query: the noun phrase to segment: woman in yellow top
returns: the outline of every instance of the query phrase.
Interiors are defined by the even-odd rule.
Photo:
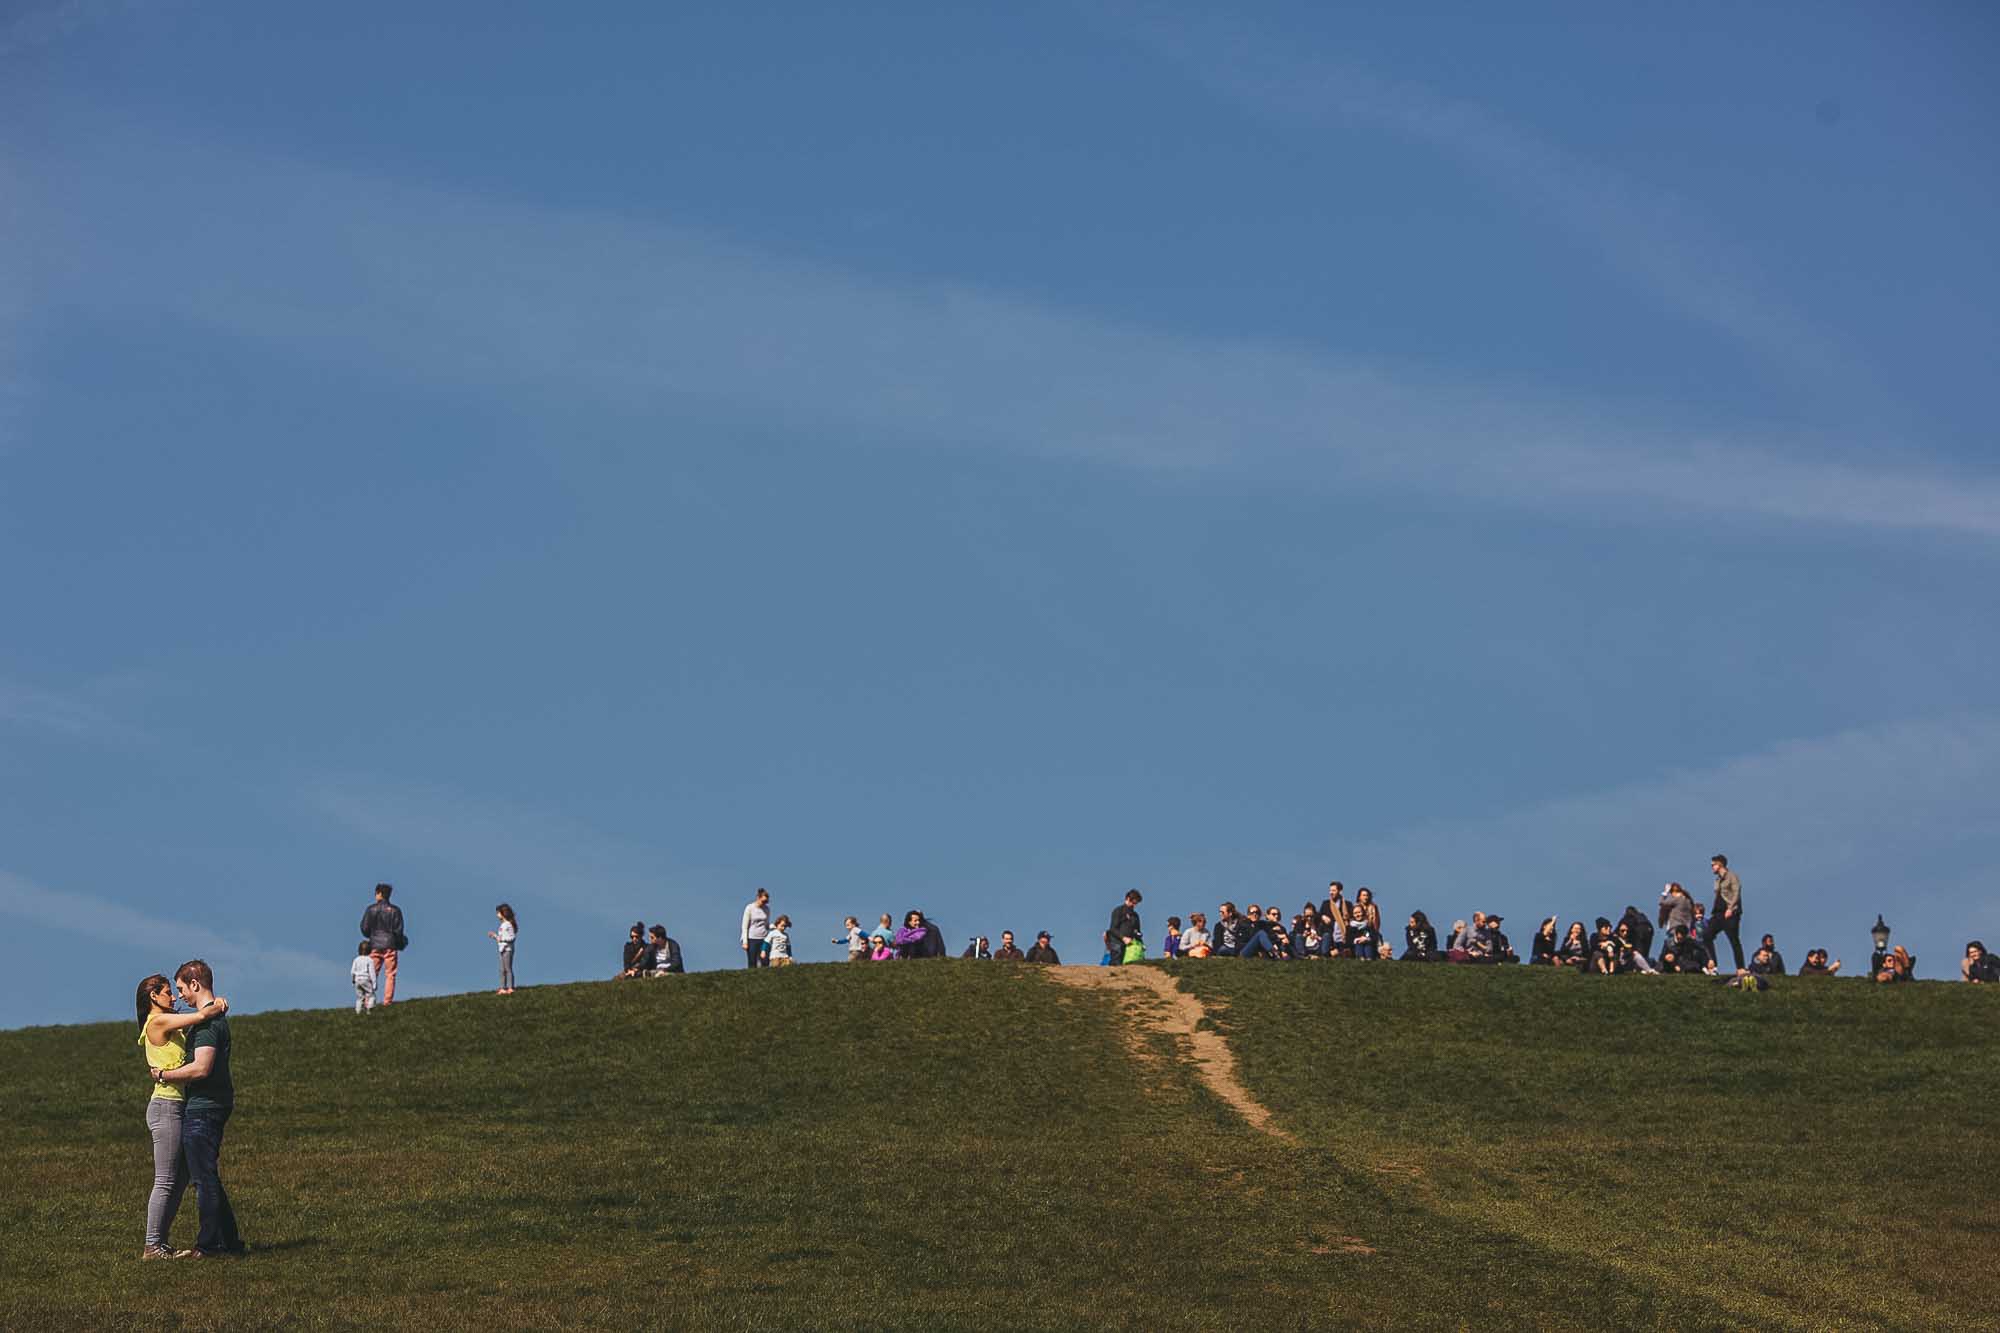
[[[147,1210],[146,1237],[141,1260],[178,1257],[166,1241],[186,1184],[181,1148],[185,1091],[180,1084],[154,1082],[146,1117],[153,1144],[155,1176]],[[227,1011],[226,1002],[218,998],[199,1012],[175,1013],[173,987],[165,975],[155,974],[140,981],[137,991],[137,1015],[141,1025],[138,1041],[150,1069],[174,1069],[187,1062],[187,1029]]]

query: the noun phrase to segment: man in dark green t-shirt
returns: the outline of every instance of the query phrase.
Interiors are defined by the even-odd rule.
[[[184,1083],[186,1096],[183,1129],[183,1150],[190,1182],[197,1190],[200,1225],[195,1247],[184,1257],[207,1258],[241,1254],[248,1250],[239,1236],[236,1219],[218,1171],[225,1126],[233,1108],[230,1027],[226,1016],[213,1017],[189,1030],[189,1062],[174,1070],[154,1070],[157,1080]],[[213,974],[208,964],[198,959],[184,963],[175,975],[176,989],[184,1001],[197,1008],[213,996]]]

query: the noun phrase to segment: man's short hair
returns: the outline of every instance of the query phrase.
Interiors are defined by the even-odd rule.
[[[183,963],[175,973],[175,982],[180,983],[191,981],[206,990],[213,990],[213,973],[209,965],[201,959],[194,959]]]
[[[374,893],[380,898],[386,901],[393,895],[393,886],[388,883],[378,883],[374,889]]]
[[[1727,868],[1728,864],[1728,859],[1726,855],[1718,853],[1711,857],[1712,863]]]
[[[1128,891],[1125,897],[1127,902],[1131,902],[1135,903],[1144,900],[1140,890],[1135,888]]]

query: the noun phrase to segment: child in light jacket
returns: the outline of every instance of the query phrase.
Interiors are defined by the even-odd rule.
[[[770,967],[790,966],[792,962],[789,933],[791,925],[789,915],[780,915],[771,925],[766,937]]]
[[[375,994],[375,971],[370,955],[370,944],[365,940],[360,942],[357,955],[351,966],[350,973],[355,993],[355,1013],[360,1014],[372,1007]]]

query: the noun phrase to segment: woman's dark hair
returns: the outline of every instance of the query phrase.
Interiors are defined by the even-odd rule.
[[[159,989],[169,985],[169,979],[162,974],[152,974],[139,982],[137,992],[137,1019],[142,1022],[146,1021],[152,1009],[151,998]]]
[[[1178,928],[1182,925],[1181,917],[1176,916],[1171,916],[1167,918],[1167,925]]]
[[[1431,924],[1423,910],[1418,910],[1411,913],[1419,928],[1424,929],[1431,929]]]
[[[912,909],[905,914],[905,928],[909,928],[913,920],[918,923],[923,922],[923,915],[918,909]]]
[[[1540,936],[1553,939],[1557,936],[1558,919],[1555,915],[1545,919],[1537,933]]]
[[[642,920],[634,923],[630,929],[630,933],[636,936],[643,938],[646,932],[646,928]]]
[[[519,927],[514,910],[507,902],[496,905],[496,912],[509,924]]]

